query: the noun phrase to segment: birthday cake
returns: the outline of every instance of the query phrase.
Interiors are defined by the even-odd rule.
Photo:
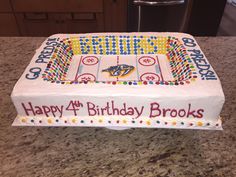
[[[224,96],[219,79],[195,40],[191,35],[180,33],[96,33],[92,34],[57,34],[47,38],[36,52],[32,60],[16,84],[11,95],[18,114],[13,123],[16,126],[71,126],[121,128],[143,127],[148,128],[170,128],[193,129],[222,129],[220,114],[224,101]]]

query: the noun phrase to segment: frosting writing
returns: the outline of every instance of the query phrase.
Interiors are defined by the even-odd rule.
[[[34,62],[39,63],[48,63],[48,61],[50,58],[55,48],[59,43],[57,42],[57,38],[48,38],[46,44],[44,45],[46,45],[40,53],[36,61]]]
[[[211,68],[210,64],[207,61],[204,57],[204,55],[200,52],[202,51],[195,49],[191,49],[193,50],[188,50],[190,53],[190,55],[192,59],[195,63],[197,68],[199,69],[199,73],[201,76],[202,80],[217,80],[217,78],[215,74]]]
[[[217,80],[216,74],[214,72],[212,68],[206,59],[201,51],[202,50],[197,49],[193,49],[196,45],[195,41],[193,39],[184,37],[185,38],[182,38],[183,41],[185,46],[187,46],[188,50],[189,53],[190,51],[190,56],[191,58],[194,62],[199,71],[200,76],[201,74],[201,79],[204,80]]]
[[[184,107],[180,109],[172,108],[167,108],[163,107],[157,102],[152,102],[146,106],[134,106],[127,103],[118,104],[113,100],[105,102],[105,104],[96,104],[92,102],[85,102],[84,104],[79,101],[75,101],[71,100],[67,105],[34,105],[30,102],[26,103],[21,103],[22,107],[24,111],[27,116],[43,116],[50,117],[48,116],[57,117],[61,117],[66,113],[71,115],[78,116],[81,109],[85,109],[83,111],[84,116],[129,116],[135,119],[139,118],[143,116],[149,116],[149,118],[162,117],[174,117],[172,118],[178,117],[183,118],[181,117],[192,118],[203,118],[204,109],[193,109],[191,103]]]
[[[107,102],[105,107],[99,107],[99,106],[94,104],[90,102],[87,102],[87,108],[89,116],[98,116],[103,115],[101,116],[108,115],[115,115],[120,116],[118,115],[124,116],[128,116],[126,115],[133,116],[135,117],[133,118],[137,118],[141,116],[143,112],[144,106],[139,107],[141,108],[127,106],[126,102],[125,104],[124,102],[121,108],[119,108],[114,105],[114,101],[111,101],[111,103],[109,102]]]
[[[190,118],[188,117],[198,118],[202,118],[204,110],[202,109],[198,109],[196,110],[191,108],[192,105],[190,104],[188,104],[188,108],[186,109],[177,109],[165,108],[161,108],[159,103],[158,103],[155,102],[150,104],[150,113],[149,117],[152,118],[161,116],[162,117],[185,117]]]
[[[131,35],[121,35],[117,36],[111,35],[107,35],[109,36],[89,36],[85,37],[85,36],[74,37],[70,38],[70,39],[74,53],[75,54],[99,54],[104,55],[102,54],[111,55],[120,55],[141,54],[150,54],[161,53],[165,54],[166,52],[166,45],[167,37],[155,36],[147,36],[139,35],[141,36]],[[68,42],[67,38],[64,42],[64,44]]]
[[[56,117],[56,116],[61,117],[62,117],[63,113],[63,107],[64,107],[63,105],[59,106],[54,105],[48,106],[44,105],[40,106],[36,106],[32,105],[31,101],[30,103],[29,101],[27,105],[23,103],[21,103],[22,106],[27,116],[33,115],[34,116],[41,115],[45,115],[47,117],[51,116]]]
[[[46,45],[41,52],[38,57],[35,61],[35,63],[43,64],[48,63],[49,60],[56,46],[58,45],[57,38],[48,38],[46,44],[44,45]],[[28,72],[25,76],[26,79],[33,80],[38,78],[40,74],[42,69],[39,67],[34,67],[30,68]]]

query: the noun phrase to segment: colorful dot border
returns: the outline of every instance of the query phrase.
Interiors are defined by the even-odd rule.
[[[75,51],[73,51],[73,42],[70,42],[76,40],[81,40],[78,38],[69,38],[63,39],[54,51],[54,52],[42,76],[43,80],[58,84],[86,84],[90,83],[95,84],[107,84],[116,85],[120,84],[129,86],[130,85],[134,86],[145,85],[164,85],[175,86],[189,84],[197,80],[197,74],[195,68],[182,43],[175,37],[167,36],[169,37],[153,36],[157,40],[156,45],[158,45],[158,49],[161,48],[160,51],[162,52],[157,51],[157,53],[166,54],[169,61],[170,61],[170,65],[172,73],[174,80],[168,81],[162,81],[158,82],[154,81],[112,81],[96,81],[90,82],[82,81],[84,82],[72,81],[66,81],[66,75],[68,70],[73,56]],[[164,49],[161,46],[164,45]],[[107,37],[112,37],[111,35]],[[166,52],[162,51],[165,50]]]
[[[145,128],[179,128],[197,128],[195,129],[202,128],[210,129],[212,128],[217,129],[221,129],[221,121],[216,121],[218,122],[213,123],[209,121],[202,120],[196,121],[168,120],[158,119],[153,120],[153,119],[139,119],[117,118],[108,119],[103,117],[89,118],[67,117],[69,118],[61,117],[63,118],[47,117],[43,118],[33,117],[26,117],[22,116],[24,117],[17,117],[18,122],[20,125],[41,126],[91,126],[89,127],[98,126],[104,127],[111,126],[116,126],[136,128],[140,127]]]

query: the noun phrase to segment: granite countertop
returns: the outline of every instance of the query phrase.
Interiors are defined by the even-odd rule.
[[[72,128],[60,127],[56,128],[24,127],[12,127],[11,124],[16,116],[16,112],[10,98],[10,94],[14,85],[28,64],[32,57],[36,48],[39,47],[45,38],[41,37],[39,38],[35,37],[21,38],[17,37],[11,38],[0,38],[0,91],[1,95],[0,100],[0,176],[22,176],[26,177],[41,176],[50,176],[54,177],[69,176],[132,176],[136,177],[141,176],[209,176],[222,176],[231,177],[236,176],[236,84],[236,37],[200,37],[196,38],[203,51],[217,73],[221,80],[226,98],[226,102],[221,115],[223,118],[223,131],[185,130],[163,129],[132,129],[121,131],[110,130],[103,128]]]

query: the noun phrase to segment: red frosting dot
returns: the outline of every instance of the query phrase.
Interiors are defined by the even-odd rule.
[[[191,83],[189,82],[191,81],[186,81],[187,84]]]

